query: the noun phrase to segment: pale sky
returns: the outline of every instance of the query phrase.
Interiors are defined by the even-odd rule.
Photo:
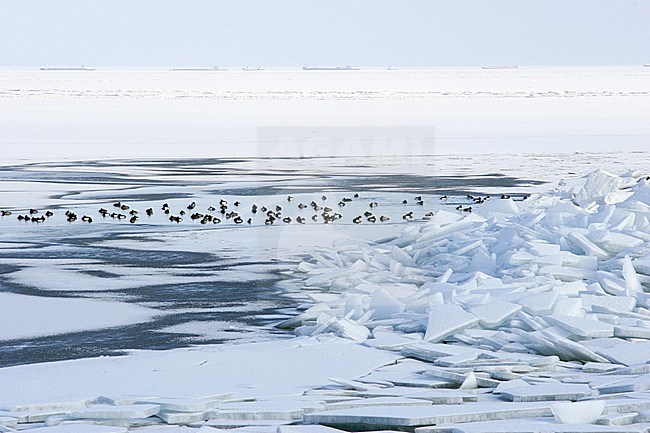
[[[469,66],[491,64],[548,65],[615,65],[650,63],[650,1],[642,0],[358,0],[0,0],[0,66],[80,65],[107,66],[184,66],[241,65],[283,66],[352,64],[363,66]]]

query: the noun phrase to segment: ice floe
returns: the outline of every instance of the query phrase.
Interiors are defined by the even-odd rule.
[[[0,328],[0,340],[8,340],[51,335],[68,332],[78,332],[103,328],[128,325],[147,321],[158,315],[164,314],[161,311],[121,302],[115,302],[87,299],[78,299],[54,297],[50,298],[22,295],[10,293],[0,293],[0,313],[3,322]]]

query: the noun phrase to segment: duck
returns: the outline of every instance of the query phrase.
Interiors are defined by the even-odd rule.
[[[238,201],[236,201],[232,204],[236,207],[240,207],[239,206],[241,203]]]
[[[292,221],[291,217],[288,216],[282,219],[284,220],[281,220],[285,223],[291,223]]]
[[[288,196],[287,197],[287,201],[290,202],[294,199],[294,197],[290,195]]]
[[[45,212],[45,216],[48,217],[48,218],[53,216],[55,214],[51,211],[49,210]]]
[[[324,195],[321,197],[322,201],[326,201],[327,199],[328,198]]]
[[[383,222],[389,221],[391,219],[387,216],[383,215],[380,216],[380,221]]]
[[[257,213],[258,207],[256,204],[253,204],[251,210],[252,213],[255,214]]]
[[[359,198],[360,197],[358,193],[356,193],[352,196],[355,198]]]
[[[1,216],[8,216],[12,215],[12,212],[7,210],[3,210],[0,212]]]
[[[251,225],[253,221],[252,218],[249,217],[247,220],[247,224],[250,225]]]
[[[211,206],[208,207],[208,211],[211,212],[216,211],[216,208],[215,207],[211,205]]]
[[[362,217],[363,216],[359,215],[357,216],[353,219],[353,223],[358,224],[362,222]]]
[[[242,224],[243,222],[243,220],[241,216],[237,215],[233,220],[236,224]]]
[[[367,221],[368,221],[372,223],[375,223],[376,221],[376,217],[373,215],[369,217],[368,216]]]
[[[298,206],[298,208],[302,210],[303,209],[307,208],[308,206],[303,203],[300,203]]]
[[[402,202],[402,204],[406,205],[408,202],[405,198]]]
[[[188,210],[193,210],[196,206],[196,201],[195,203],[194,201],[190,203],[187,207]]]
[[[148,216],[152,216],[154,212],[153,209],[154,208],[148,208],[147,210],[146,208],[146,213]]]
[[[30,215],[34,215],[39,213],[40,212],[36,209],[30,209],[29,212]]]
[[[468,207],[463,209],[464,213],[465,212],[471,213],[472,211],[472,207],[470,206]]]
[[[413,219],[413,211],[411,211],[406,214],[402,216],[402,218],[408,221],[412,219]]]
[[[369,205],[370,208],[374,208],[378,206],[378,203],[376,202],[371,202]]]
[[[138,216],[137,215],[133,215],[130,219],[131,220],[129,220],[131,224],[135,223],[138,219]]]
[[[306,219],[304,217],[300,216],[299,215],[296,219],[297,222],[301,224],[305,224],[306,223]]]
[[[448,198],[448,196],[446,195],[444,195],[440,197],[439,200],[447,200]]]
[[[182,220],[183,219],[179,216],[177,216],[171,215],[169,218],[170,221],[173,222],[180,223]]]

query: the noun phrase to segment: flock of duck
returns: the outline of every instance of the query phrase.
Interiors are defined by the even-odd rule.
[[[239,224],[253,224],[253,217],[259,214],[263,216],[265,225],[272,225],[278,222],[288,224],[294,222],[305,225],[307,218],[300,215],[294,218],[282,214],[284,208],[280,204],[269,207],[253,204],[250,208],[251,216],[245,217],[240,209],[241,201],[235,201],[230,205],[227,200],[221,199],[218,206],[209,206],[206,212],[202,212],[197,209],[197,204],[194,200],[184,208],[173,214],[169,203],[164,203],[160,209],[170,222],[179,223],[186,219],[204,224],[220,224],[223,220]],[[314,211],[310,218],[313,222],[321,222],[328,225],[344,218],[340,212],[348,203],[360,198],[358,193],[350,197],[343,197],[338,203],[337,207],[339,211],[328,205],[328,197],[324,195],[321,198],[322,203],[312,201],[308,204],[301,202],[296,206],[300,211],[309,208]],[[140,212],[122,201],[117,201],[108,209],[101,207],[97,213],[104,219],[110,218],[118,221],[127,220],[133,224],[140,220]],[[383,214],[375,215],[372,211],[380,205],[377,201],[370,201],[369,209],[353,218],[352,222],[359,225],[365,220],[370,223],[390,221],[390,217]],[[26,213],[17,214],[17,220],[26,222],[43,223],[53,216],[55,212],[48,210],[42,213],[37,209],[31,209]],[[91,224],[94,220],[92,216],[84,214],[80,217],[73,211],[67,210],[65,214],[66,220],[71,223],[78,220]],[[491,199],[490,195],[476,197],[468,193],[467,198],[474,204],[481,204]],[[402,215],[403,220],[409,221],[415,219],[415,214],[412,210]],[[456,210],[464,212],[472,212],[472,206],[462,205],[456,206]],[[424,206],[424,200],[422,196],[416,196],[411,203],[420,206]],[[0,210],[0,217],[7,217],[14,214],[11,210]],[[152,206],[143,211],[149,218],[156,212]],[[293,206],[294,197],[290,195],[286,197],[287,203],[286,207]],[[431,211],[424,214],[423,219],[429,219],[434,215]],[[443,195],[438,198],[443,201],[448,200],[448,195]],[[500,199],[508,199],[511,195],[501,195]],[[408,205],[410,200],[404,199],[401,204]],[[523,196],[524,200],[529,197]]]

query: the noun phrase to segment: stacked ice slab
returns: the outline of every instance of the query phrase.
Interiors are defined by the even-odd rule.
[[[320,251],[311,262],[300,263],[299,269],[307,274],[305,289],[317,288],[311,295],[315,303],[298,316],[279,325],[294,328],[297,335],[314,335],[330,332],[378,347],[407,347],[412,341],[447,342],[497,352],[558,356],[561,360],[632,365],[650,360],[650,295],[644,292],[644,286],[650,288],[650,180],[636,172],[618,176],[598,169],[573,186],[563,182],[553,192],[521,201],[494,198],[471,214],[441,210],[427,223],[408,227],[401,236],[372,243],[339,241],[330,249]]]

